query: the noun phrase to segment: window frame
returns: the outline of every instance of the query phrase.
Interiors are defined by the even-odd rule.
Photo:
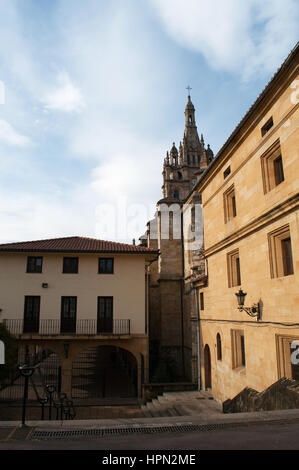
[[[224,214],[224,220],[226,224],[237,216],[236,201],[236,194],[234,185],[233,183],[223,194]]]
[[[284,169],[282,151],[281,153],[280,138],[273,143],[261,157],[261,167],[263,184],[264,194],[266,194],[278,186],[285,181]],[[281,166],[280,171],[282,175],[283,179],[277,182],[277,174],[275,166],[275,162],[279,159],[281,160]]]
[[[43,257],[41,256],[27,256],[27,260],[26,273],[40,274],[42,273],[43,263]],[[29,261],[31,260],[35,260],[34,266],[35,268],[35,270],[29,270],[30,263]],[[37,264],[36,265],[36,260],[37,260],[40,259],[41,261],[40,270],[36,270]]]
[[[227,268],[228,282],[228,286],[229,288],[241,286],[241,281],[242,277],[241,275],[240,260],[239,249],[235,249],[235,250],[227,254]]]
[[[31,295],[25,295],[24,302],[23,325],[23,333],[38,333],[39,331],[40,320],[41,300],[41,296]]]
[[[270,275],[272,279],[275,278],[285,277],[294,274],[294,267],[292,245],[292,240],[289,223],[269,233],[268,234],[269,257],[270,265]],[[292,267],[291,272],[286,273],[286,265],[285,258],[283,254],[283,241],[289,239],[290,239],[291,266]]]
[[[240,330],[232,329],[231,332],[232,354],[232,369],[245,369],[246,367],[246,358],[245,337],[244,330]]]
[[[204,293],[202,292],[200,292],[199,302],[200,306],[200,310],[203,311],[204,311]]]
[[[61,296],[61,300],[60,323],[60,333],[76,333],[77,317],[77,307],[78,303],[77,296]],[[71,308],[71,301],[74,301],[74,309]],[[66,303],[68,300],[68,309],[67,307]]]
[[[231,174],[231,169],[230,164],[223,173],[224,180],[225,179]]]
[[[109,275],[114,274],[114,258],[112,257],[99,257],[98,260],[98,274],[102,274],[107,275],[107,274]],[[108,270],[101,271],[100,266],[102,261],[106,261],[105,266],[106,268],[107,266],[107,262],[109,261],[111,262],[112,260],[112,271],[106,271]]]
[[[97,296],[97,333],[106,333],[110,334],[113,333],[114,323],[114,296]],[[104,304],[104,311],[101,311],[101,300]],[[103,326],[100,325],[105,325]]]
[[[264,137],[274,125],[273,116],[271,116],[261,128],[261,133],[262,137]]]
[[[217,359],[218,361],[222,361],[222,342],[220,333],[218,332],[216,336],[217,355]]]
[[[62,273],[65,274],[78,274],[79,272],[79,257],[63,257],[63,262]],[[66,260],[76,260],[76,270],[74,271],[69,271],[65,270],[65,264]]]

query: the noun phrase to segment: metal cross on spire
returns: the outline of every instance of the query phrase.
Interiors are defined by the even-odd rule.
[[[188,91],[188,95],[190,98],[190,90],[192,90],[192,89],[189,84],[187,88],[186,88]]]

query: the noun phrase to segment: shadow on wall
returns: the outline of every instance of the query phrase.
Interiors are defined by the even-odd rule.
[[[273,384],[262,392],[258,392],[255,390],[247,387],[243,390],[231,400],[226,400],[223,404],[223,413],[236,413],[243,412],[266,411],[289,409],[299,409],[299,381],[283,378]]]

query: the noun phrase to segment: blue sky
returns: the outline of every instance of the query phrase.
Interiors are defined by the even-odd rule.
[[[126,241],[138,236],[144,231],[146,222],[153,214],[155,202],[161,197],[162,165],[166,152],[174,141],[178,144],[183,135],[187,84],[192,87],[191,97],[195,106],[198,130],[216,153],[298,40],[299,10],[296,0],[209,0],[36,0],[0,0],[0,80],[5,89],[5,101],[0,106],[0,242],[78,235]],[[128,222],[120,231],[113,222],[113,215]],[[127,213],[120,213],[125,206]]]

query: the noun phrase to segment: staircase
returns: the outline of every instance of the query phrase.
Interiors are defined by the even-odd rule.
[[[226,400],[223,404],[223,412],[226,413],[253,412],[251,411],[266,411],[288,409],[299,409],[299,382],[292,379],[282,378],[268,387],[268,388],[261,392],[255,390],[247,387],[232,399]]]
[[[222,413],[221,405],[214,400],[210,391],[185,391],[183,392],[166,392],[142,406],[141,407],[144,416],[149,418],[156,417],[164,417],[210,415]]]

